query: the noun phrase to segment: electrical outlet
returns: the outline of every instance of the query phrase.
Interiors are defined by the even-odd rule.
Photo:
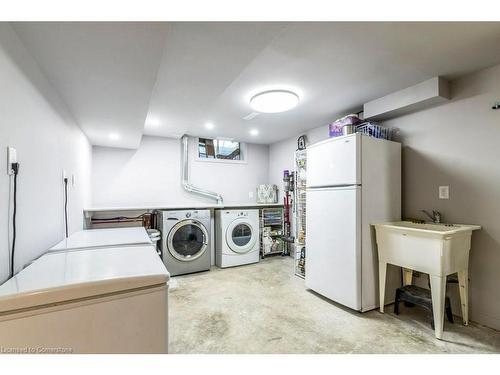
[[[449,186],[439,186],[439,199],[449,199]]]
[[[76,177],[74,173],[71,176],[71,185],[73,188],[76,187]]]
[[[11,147],[7,147],[7,174],[9,175],[13,175],[14,173],[12,166],[12,164],[17,163],[17,153],[16,149]]]
[[[62,175],[63,183],[64,181],[67,177],[66,169],[65,171],[63,168],[62,173]]]

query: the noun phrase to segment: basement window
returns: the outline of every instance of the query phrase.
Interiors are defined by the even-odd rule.
[[[235,162],[244,162],[244,144],[236,141],[221,139],[198,138],[198,160],[203,161]]]

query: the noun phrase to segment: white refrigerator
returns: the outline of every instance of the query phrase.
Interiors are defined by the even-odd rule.
[[[366,136],[359,133],[330,139],[311,145],[307,150],[306,230],[307,238],[305,283],[307,287],[333,301],[358,311],[367,311],[379,307],[378,286],[378,258],[374,231],[370,224],[387,221],[401,220],[401,147],[399,143]],[[401,283],[400,271],[393,266],[387,273],[386,303],[393,301],[395,290]]]

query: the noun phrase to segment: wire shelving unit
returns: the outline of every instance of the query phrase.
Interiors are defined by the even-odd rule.
[[[294,245],[295,259],[294,263],[295,267],[295,275],[305,279],[306,245],[306,173],[307,163],[306,150],[298,150],[295,152],[294,195],[294,211],[295,233],[295,241]]]

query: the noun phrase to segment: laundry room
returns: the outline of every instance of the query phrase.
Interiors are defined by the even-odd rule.
[[[0,354],[95,354],[163,354],[158,361],[196,359],[192,365],[203,363],[202,353],[235,365],[227,354],[250,354],[248,366],[264,366],[266,357],[280,367],[284,359],[263,354],[288,354],[295,371],[305,372],[311,364],[304,354],[328,354],[312,358],[359,358],[348,354],[372,354],[391,366],[388,354],[459,354],[440,356],[437,365],[448,371],[474,353],[479,367],[484,358],[500,359],[500,257],[498,140],[500,136],[500,48],[500,20],[448,18],[406,20],[404,14],[394,18],[300,19],[293,16],[243,20],[236,15],[170,18],[163,16],[78,19],[51,16],[24,18],[16,16],[0,21],[0,147],[5,151],[0,171]],[[395,365],[421,369],[394,355]]]

